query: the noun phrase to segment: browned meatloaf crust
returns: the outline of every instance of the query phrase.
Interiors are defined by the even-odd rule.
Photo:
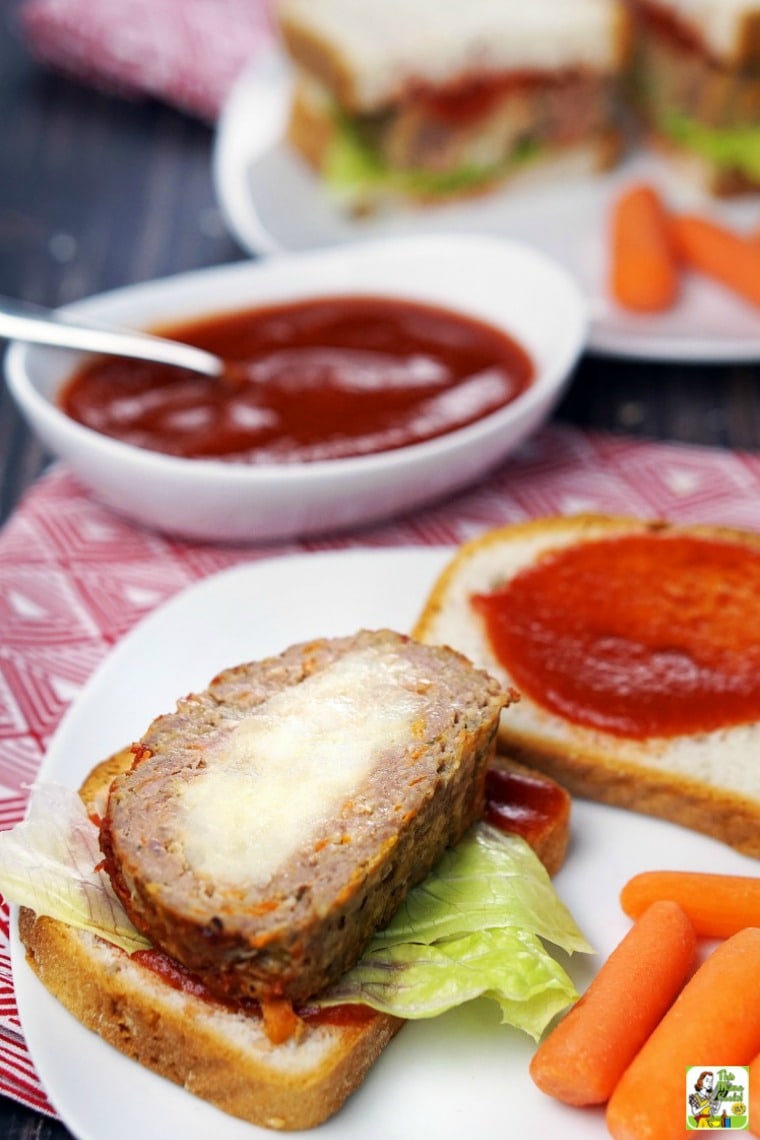
[[[448,845],[456,841],[483,811],[485,771],[492,756],[500,711],[508,699],[496,681],[451,650],[427,646],[386,630],[292,646],[280,656],[226,670],[204,692],[183,698],[174,713],[156,719],[141,742],[132,771],[114,780],[101,830],[101,844],[115,889],[138,928],[222,995],[268,999],[283,996],[302,1003],[345,972],[357,959],[375,929],[387,923],[409,888],[423,879]],[[277,865],[266,886],[245,878],[220,884],[188,861],[180,801],[210,765],[224,765],[233,732],[251,725],[273,697],[358,654],[396,678],[415,711],[411,730],[401,743],[378,749],[362,782],[302,848]]]

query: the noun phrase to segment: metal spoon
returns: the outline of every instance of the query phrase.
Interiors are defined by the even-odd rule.
[[[223,377],[231,372],[227,362],[211,353],[196,347],[143,332],[122,329],[84,320],[78,317],[32,304],[0,297],[0,336],[34,343],[147,360],[176,366],[214,377]]]

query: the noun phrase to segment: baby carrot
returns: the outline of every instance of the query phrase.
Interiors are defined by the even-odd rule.
[[[582,997],[541,1043],[530,1062],[530,1074],[535,1084],[544,1092],[570,1105],[605,1104],[622,1074],[674,1000],[695,965],[696,937],[688,918],[678,905],[664,900],[653,904],[641,915],[602,966]]]
[[[659,899],[669,899],[679,903],[689,916],[698,936],[710,938],[725,938],[748,926],[760,926],[760,877],[684,871],[650,871],[638,874],[626,883],[620,894],[620,902],[623,910],[629,917],[636,918],[652,903]]]
[[[691,213],[671,217],[670,226],[674,245],[684,263],[719,282],[755,305],[760,306],[760,246],[711,220]]]
[[[685,1079],[687,1067],[700,1064],[748,1065],[760,1050],[760,986],[756,983],[760,972],[760,929],[748,927],[719,945],[694,974],[620,1079],[608,1103],[606,1114],[607,1128],[615,1140],[681,1140],[686,1130],[686,1094]],[[639,994],[629,995],[632,1004],[639,1000]]]
[[[613,296],[624,307],[641,312],[654,312],[666,310],[674,304],[679,290],[679,269],[672,244],[666,209],[661,198],[653,188],[645,184],[637,184],[628,188],[619,196],[613,208],[612,218],[610,287]]]

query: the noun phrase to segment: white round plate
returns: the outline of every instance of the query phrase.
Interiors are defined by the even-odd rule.
[[[688,278],[679,304],[666,314],[650,317],[629,314],[612,303],[606,290],[608,213],[612,202],[622,186],[639,178],[658,185],[676,208],[704,211],[739,229],[760,228],[760,196],[726,204],[709,201],[677,179],[657,157],[637,153],[613,172],[537,188],[506,191],[449,205],[363,218],[347,217],[327,198],[316,177],[283,141],[290,99],[290,70],[279,49],[263,53],[238,81],[221,115],[214,151],[214,175],[217,198],[230,230],[245,249],[254,254],[307,249],[371,238],[412,233],[466,232],[491,234],[524,241],[551,255],[572,272],[590,300],[593,319],[588,348],[597,352],[627,357],[692,361],[760,360],[760,311],[705,279]]]
[[[302,639],[351,633],[362,627],[410,630],[435,579],[452,552],[442,548],[399,548],[299,555],[250,563],[215,576],[185,591],[149,617],[118,645],[81,693],[53,739],[39,777],[77,787],[94,763],[141,734],[155,715],[173,708],[177,696],[205,685],[222,667],[277,652]],[[540,1094],[529,1079],[528,1064],[535,1047],[529,1037],[499,1023],[495,1005],[483,999],[433,1021],[409,1023],[388,1047],[363,1084],[337,1115],[311,1135],[322,1140],[460,1140],[464,1137],[508,1136],[517,1140],[562,1136],[564,1140],[603,1140],[607,1135],[601,1111],[569,1109]],[[65,1124],[79,1140],[209,1140],[252,1140],[273,1134],[231,1118],[126,1058],[79,1025],[44,989],[27,965],[14,920],[12,938],[14,982],[24,1033],[42,1082]],[[566,863],[554,882],[599,956],[576,956],[562,961],[580,989],[630,925],[617,904],[619,889],[635,872],[656,867],[753,874],[757,863],[696,833],[632,813],[578,801],[573,807],[571,843]]]

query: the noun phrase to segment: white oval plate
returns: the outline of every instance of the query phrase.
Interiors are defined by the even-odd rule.
[[[69,307],[67,312],[125,327],[150,328],[230,310],[326,295],[370,294],[423,301],[475,317],[509,333],[529,352],[536,372],[531,385],[508,405],[464,428],[412,446],[354,458],[287,464],[250,464],[192,460],[163,455],[112,440],[73,421],[56,407],[56,392],[75,366],[71,352],[13,343],[5,359],[10,391],[47,448],[66,462],[101,501],[141,523],[184,538],[257,542],[286,539],[362,525],[426,504],[473,481],[504,458],[546,419],[560,395],[585,344],[588,317],[582,295],[568,272],[541,253],[514,242],[481,236],[433,234],[354,243],[350,246],[289,254],[258,262],[241,262],[120,289]]]
[[[706,211],[739,229],[760,228],[760,196],[728,204],[709,201],[673,177],[672,172],[653,155],[636,154],[612,173],[526,190],[505,191],[443,207],[358,219],[343,215],[321,190],[317,178],[283,142],[291,86],[288,66],[277,48],[263,53],[238,81],[221,115],[214,150],[214,174],[217,198],[230,230],[245,249],[255,254],[320,247],[376,237],[414,233],[469,232],[493,234],[526,242],[556,258],[575,276],[590,302],[592,317],[589,346],[594,351],[627,357],[693,361],[760,360],[760,311],[704,279],[689,278],[679,304],[663,316],[641,317],[627,313],[610,302],[606,288],[607,220],[611,202],[624,184],[641,178],[661,187],[674,207]]]
[[[77,787],[94,763],[140,735],[154,716],[173,708],[177,696],[203,686],[223,667],[278,652],[298,640],[351,633],[362,627],[410,630],[450,550],[440,548],[405,548],[301,555],[257,562],[226,571],[188,589],[150,616],[117,646],[80,694],[52,741],[39,777]],[[409,1023],[386,1050],[365,1081],[340,1112],[315,1132],[293,1134],[323,1140],[460,1140],[464,1137],[510,1136],[514,1140],[604,1140],[607,1136],[602,1111],[565,1108],[537,1091],[527,1071],[535,1046],[530,1038],[499,1023],[496,1007],[484,999],[432,1021]],[[65,1123],[79,1140],[251,1140],[274,1135],[229,1117],[127,1059],[84,1028],[50,996],[27,966],[13,921],[12,940],[14,982],[24,1033],[42,1082]],[[578,801],[573,806],[570,850],[555,885],[600,957],[561,958],[580,989],[630,926],[618,905],[619,888],[636,872],[652,868],[680,868],[742,874],[756,874],[756,862],[694,832],[633,813]]]

